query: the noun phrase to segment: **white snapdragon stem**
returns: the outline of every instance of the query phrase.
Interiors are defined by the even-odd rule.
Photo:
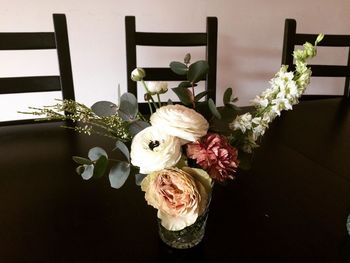
[[[295,72],[287,72],[287,66],[283,65],[275,76],[270,82],[271,87],[262,92],[261,95],[256,97],[253,101],[257,111],[253,114],[248,113],[237,116],[235,120],[230,124],[230,128],[236,131],[240,131],[245,137],[242,147],[243,151],[251,152],[252,148],[257,147],[256,140],[265,133],[265,131],[268,127],[268,123],[273,121],[275,117],[280,115],[282,110],[291,110],[293,106],[299,102],[298,99],[304,92],[308,84],[310,83],[311,71],[307,66],[307,60],[315,56],[317,52],[316,47],[318,43],[322,40],[323,36],[321,33],[317,38],[314,45],[307,42],[303,45],[304,49],[294,51],[293,55],[295,60],[296,68]]]

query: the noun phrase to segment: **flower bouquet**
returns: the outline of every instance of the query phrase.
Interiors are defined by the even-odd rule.
[[[42,108],[33,108],[32,114],[51,120],[67,120],[82,124],[67,127],[79,132],[89,134],[96,133],[110,138],[115,141],[115,149],[119,154],[119,158],[110,158],[105,150],[97,146],[89,150],[87,158],[74,156],[73,160],[79,165],[76,170],[85,180],[102,177],[107,171],[111,187],[120,188],[130,175],[135,176],[136,184],[140,185],[148,204],[157,209],[160,236],[165,243],[176,248],[187,248],[198,244],[203,237],[214,182],[222,183],[235,178],[237,169],[246,167],[245,157],[258,146],[258,141],[265,132],[271,122],[285,110],[291,110],[305,90],[310,81],[311,71],[305,62],[316,55],[316,45],[324,37],[320,34],[314,44],[305,43],[303,49],[293,52],[296,65],[295,71],[288,71],[287,66],[282,66],[270,82],[271,86],[253,100],[254,110],[240,115],[234,103],[237,99],[232,94],[232,89],[227,89],[224,94],[223,107],[216,107],[212,99],[202,100],[208,93],[204,92],[195,95],[197,82],[206,75],[208,68],[206,61],[190,62],[190,55],[186,55],[184,62],[173,62],[169,65],[175,73],[187,76],[187,81],[182,82],[173,90],[178,96],[181,103],[161,102],[160,95],[168,91],[167,82],[152,82],[146,83],[143,79],[147,73],[141,68],[135,69],[131,75],[132,80],[141,82],[145,89],[145,99],[149,104],[150,117],[143,115],[138,111],[138,103],[134,95],[126,93],[121,96],[117,104],[105,101],[96,102],[91,108],[74,101],[62,100],[55,105]],[[213,125],[219,121],[223,125]]]

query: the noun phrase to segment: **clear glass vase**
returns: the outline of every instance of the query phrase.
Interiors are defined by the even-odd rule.
[[[203,238],[205,233],[205,229],[209,211],[209,203],[205,211],[202,215],[198,217],[195,223],[179,231],[172,231],[168,230],[161,225],[161,222],[158,218],[159,234],[160,237],[163,242],[171,247],[179,249],[185,249],[193,247],[200,243]]]

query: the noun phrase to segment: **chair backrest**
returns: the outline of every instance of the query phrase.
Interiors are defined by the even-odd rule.
[[[59,76],[40,76],[12,77],[0,78],[0,94],[26,93],[31,92],[39,92],[62,91],[62,99],[68,99],[75,100],[73,81],[70,54],[66,18],[64,14],[53,14],[54,32],[4,32],[0,33],[0,50],[27,50],[56,49],[57,51],[59,67]],[[17,121],[10,121],[0,122],[0,125],[5,125],[31,122],[34,120],[19,120]]]
[[[347,65],[310,65],[312,72],[312,76],[317,77],[345,77],[345,84],[343,96],[349,99],[350,95],[349,85],[350,75],[350,35],[337,35],[325,34],[324,38],[317,46],[340,47],[349,47],[349,51],[347,61]],[[296,67],[293,63],[293,52],[296,45],[302,45],[306,42],[314,43],[317,37],[317,34],[296,33],[296,20],[292,19],[286,19],[285,22],[284,35],[282,57],[282,65],[288,65],[290,69],[294,69]],[[303,99],[316,99],[323,98],[338,97],[342,95],[303,95]]]
[[[148,32],[137,32],[136,29],[134,16],[125,16],[126,47],[127,71],[127,86],[128,91],[137,97],[137,83],[131,80],[130,76],[132,71],[137,67],[137,61],[136,46],[157,46],[176,47],[199,46],[206,46],[206,59],[209,65],[209,72],[204,80],[206,81],[205,88],[208,92],[207,98],[211,98],[215,103],[216,97],[216,82],[217,60],[217,17],[207,17],[206,22],[206,32],[194,33],[188,32],[184,33]],[[180,76],[172,72],[170,68],[145,67],[146,74],[145,81],[181,81],[186,80],[186,76]],[[140,112],[147,112],[148,110],[146,103],[139,103],[139,108]]]

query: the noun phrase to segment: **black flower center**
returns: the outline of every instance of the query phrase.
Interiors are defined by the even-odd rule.
[[[157,141],[151,141],[148,146],[149,146],[149,147],[153,152],[153,149],[159,146],[160,144],[160,142],[156,140]]]

